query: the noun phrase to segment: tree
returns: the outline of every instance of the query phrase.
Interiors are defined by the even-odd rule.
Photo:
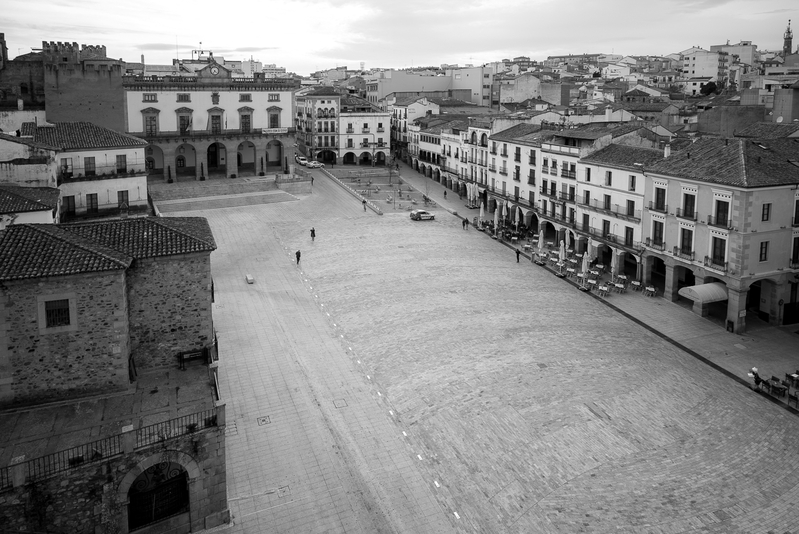
[[[700,86],[700,94],[707,96],[713,93],[717,93],[717,86],[715,82],[709,80],[709,82]]]

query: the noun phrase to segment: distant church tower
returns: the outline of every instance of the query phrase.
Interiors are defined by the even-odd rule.
[[[792,40],[793,36],[792,31],[790,25],[791,22],[789,18],[787,29],[784,34],[783,57],[785,57],[793,53],[792,44]]]

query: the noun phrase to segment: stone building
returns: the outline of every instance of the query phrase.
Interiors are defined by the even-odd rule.
[[[215,347],[211,307],[210,253],[216,248],[209,226],[203,218],[140,218],[66,225],[18,224],[0,231],[0,407],[5,432],[0,441],[0,526],[15,530],[39,530],[56,527],[58,532],[125,532],[147,527],[141,532],[191,532],[227,522],[224,449],[225,409],[219,399],[215,363],[207,367],[192,363],[193,355],[214,361]]]
[[[267,78],[261,72],[252,78],[234,78],[232,71],[209,56],[204,66],[196,70],[194,76],[124,76],[126,116],[125,131],[149,142],[146,154],[146,163],[149,174],[162,176],[166,181],[181,176],[200,180],[212,176],[250,176],[283,170],[294,157],[293,93],[299,84],[293,79]]]

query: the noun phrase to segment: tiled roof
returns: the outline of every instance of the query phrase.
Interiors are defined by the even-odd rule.
[[[491,135],[490,140],[514,142],[525,141],[528,142],[541,137],[542,128],[540,125],[534,124],[522,123]],[[551,129],[546,132],[551,132]]]
[[[784,138],[789,137],[799,132],[799,123],[786,123],[756,122],[734,133],[736,137],[767,139]]]
[[[553,134],[562,137],[578,139],[595,140],[610,134],[613,138],[635,131],[645,127],[640,124],[635,123],[631,124],[612,124],[604,125],[600,124],[590,125],[573,129],[567,129],[553,132]]]
[[[638,147],[616,144],[610,144],[610,145],[585,157],[581,158],[582,163],[611,166],[616,167],[626,168],[640,171],[644,169],[640,166],[634,164],[640,164],[647,168],[656,163],[663,158],[663,150]]]
[[[339,91],[332,87],[328,86],[319,86],[321,87],[316,87],[306,93],[306,96],[340,96],[341,94]]]
[[[18,213],[40,211],[49,211],[57,208],[60,196],[60,192],[57,188],[37,187],[0,186],[0,214],[7,213]]]
[[[67,231],[58,226],[49,224],[23,224],[9,226],[0,232],[0,280],[12,280],[36,278],[125,269],[130,265],[132,258]]]
[[[743,187],[760,187],[799,184],[799,139],[776,139],[762,140],[740,139],[702,138],[649,168],[648,172],[712,183]]]
[[[173,218],[147,217],[139,218],[61,225],[64,230],[122,252],[136,259],[209,251],[216,250],[216,245],[206,218],[195,217]]]
[[[94,149],[139,147],[148,145],[147,141],[130,135],[124,134],[87,122],[62,122],[54,123],[43,126],[38,126],[32,122],[22,123],[21,132],[23,136],[30,137],[37,143],[41,143],[63,149]]]
[[[645,111],[654,112],[661,112],[672,104],[664,102],[653,102],[649,103],[621,103],[619,106],[620,109],[624,109],[631,112],[641,112]]]
[[[2,133],[0,133],[0,140],[14,143],[21,144],[35,148],[43,149],[48,150],[58,150],[58,147],[34,141],[32,138],[26,137],[19,137]]]
[[[470,102],[454,98],[441,98],[433,97],[427,100],[442,107],[477,107],[477,104]]]

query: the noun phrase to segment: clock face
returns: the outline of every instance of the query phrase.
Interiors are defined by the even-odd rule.
[[[213,75],[217,75],[219,73],[219,69],[216,67],[212,67],[210,70]]]

